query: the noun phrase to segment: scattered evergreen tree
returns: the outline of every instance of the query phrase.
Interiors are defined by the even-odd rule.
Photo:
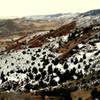
[[[36,81],[40,79],[41,77],[41,75],[39,74],[35,76],[35,79]]]
[[[43,55],[47,53],[45,52],[42,53]]]
[[[1,73],[1,77],[2,83],[6,81],[5,76],[3,72],[3,70]]]
[[[59,76],[60,78],[59,84],[60,83],[61,83],[65,82],[71,78],[69,70],[67,70]]]
[[[5,64],[8,62],[6,59]]]
[[[39,82],[39,86],[40,88],[44,88],[47,87],[47,84],[45,83],[41,80]]]
[[[37,53],[36,57],[40,57],[39,53],[38,55]]]
[[[86,59],[86,54],[83,54],[83,59]]]
[[[59,59],[57,58],[54,59],[56,60],[52,60],[52,62],[55,66],[56,65],[59,63]]]
[[[45,78],[46,72],[47,71],[43,71],[41,74],[43,80]]]
[[[32,55],[31,60],[35,61],[33,60],[35,60],[37,59],[33,56]]]
[[[53,72],[52,65],[48,66],[48,74],[52,74]]]
[[[78,66],[78,69],[82,68],[81,67],[80,63]]]
[[[36,62],[32,62],[31,65],[34,65],[35,63]]]
[[[43,60],[43,66],[45,66],[49,64],[49,60],[48,59],[44,59],[46,60]]]
[[[97,52],[93,55],[97,56],[99,53]]]
[[[5,87],[5,90],[11,90],[12,86],[12,85],[8,83]]]
[[[28,75],[30,79],[33,79],[33,75],[30,71]]]
[[[67,69],[68,68],[68,64],[64,63],[64,69]]]
[[[14,70],[11,70],[10,73],[13,74],[14,72]]]
[[[9,76],[9,72],[7,72],[7,76]]]
[[[83,64],[86,65],[86,61],[83,61]]]
[[[83,62],[83,60],[84,59],[80,58],[80,62]]]
[[[73,63],[73,58],[71,58],[71,63]]]
[[[43,72],[43,68],[39,68],[39,72],[42,73]]]
[[[57,76],[59,76],[61,75],[61,72],[57,69],[59,68],[55,68],[54,71],[55,74],[56,72]]]
[[[22,51],[22,54],[26,54],[26,51]]]
[[[54,80],[50,80],[50,81],[49,85],[52,86],[56,86],[57,84],[58,83]]]
[[[41,49],[39,49],[35,52],[41,52]]]
[[[19,69],[15,72],[19,73],[23,73],[23,70],[21,69]]]
[[[26,60],[26,64],[29,64],[29,62],[30,61]]]
[[[76,74],[78,79],[82,78],[83,76],[82,71],[81,71]]]
[[[26,84],[24,88],[27,90],[25,91],[30,91],[28,90],[33,89],[34,86],[32,84],[28,83],[29,84]]]
[[[32,72],[34,72],[36,75],[37,73],[38,72],[36,67],[33,67]]]
[[[75,67],[72,69],[71,68],[70,74],[71,76],[75,75],[76,70]]]
[[[90,62],[92,62],[94,60],[90,58],[89,61]]]
[[[28,70],[28,72],[31,72],[31,67],[29,67]]]
[[[77,64],[78,63],[78,59],[76,57],[74,63],[75,64]]]
[[[11,63],[11,66],[14,66],[14,63]]]
[[[89,68],[88,64],[87,66],[86,64],[84,70],[87,72]]]

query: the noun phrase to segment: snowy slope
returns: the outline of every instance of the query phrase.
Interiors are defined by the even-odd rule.
[[[10,90],[16,82],[16,86],[20,86],[16,88],[23,90],[28,87],[27,86],[27,85],[32,86],[27,88],[35,90],[36,89],[44,88],[50,85],[51,86],[59,85],[67,80],[74,80],[79,79],[79,78],[89,74],[93,72],[92,71],[96,70],[100,70],[100,68],[98,68],[99,64],[97,62],[100,57],[100,34],[98,33],[97,33],[98,35],[95,39],[95,37],[91,39],[85,44],[80,44],[78,45],[78,49],[73,49],[77,51],[77,53],[73,54],[71,57],[67,58],[66,59],[63,63],[58,60],[60,54],[59,54],[52,50],[59,47],[60,40],[63,43],[68,41],[68,36],[65,36],[53,38],[48,39],[49,42],[45,44],[41,47],[35,48],[31,48],[15,51],[14,52],[3,55],[0,55],[0,67],[1,79],[0,81],[1,83],[0,87],[4,89],[5,90]],[[13,85],[9,88],[8,82],[12,83]],[[91,45],[91,40],[94,45]],[[94,66],[95,62],[97,64]]]
[[[67,81],[67,82],[71,80],[77,80],[86,76],[92,73],[100,70],[100,32],[96,32],[98,31],[95,29],[100,29],[100,16],[82,16],[84,15],[79,16],[78,14],[68,14],[62,15],[64,14],[60,14],[56,15],[48,16],[36,17],[40,19],[55,20],[63,20],[68,23],[72,21],[76,21],[76,25],[75,30],[70,31],[70,34],[75,32],[77,36],[79,33],[81,37],[82,36],[83,28],[89,28],[90,26],[94,26],[91,30],[90,32],[95,31],[95,35],[89,39],[86,43],[81,43],[76,46],[78,47],[71,49],[76,52],[69,57],[66,57],[63,61],[59,59],[60,57],[63,53],[58,53],[58,49],[64,46],[68,41],[68,39],[69,35],[66,35],[58,37],[48,37],[46,43],[41,46],[43,47],[33,48],[28,48],[20,50],[16,50],[12,52],[8,53],[6,51],[4,55],[0,55],[0,90],[13,90],[15,91],[20,90],[24,91],[26,89],[32,90],[36,90],[44,88],[50,86],[57,86]],[[36,35],[40,35],[41,33],[36,33]],[[35,34],[33,36],[28,39],[32,39],[32,38]],[[41,34],[47,34],[46,32]],[[98,83],[100,83],[99,79],[98,81],[97,79]],[[34,19],[32,16],[32,20]]]

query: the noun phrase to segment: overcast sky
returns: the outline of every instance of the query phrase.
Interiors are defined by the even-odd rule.
[[[20,17],[30,15],[42,15],[49,14],[60,13],[75,12],[82,12],[87,11],[91,9],[99,9],[100,7],[100,0],[0,0],[0,17],[6,17],[15,16]]]

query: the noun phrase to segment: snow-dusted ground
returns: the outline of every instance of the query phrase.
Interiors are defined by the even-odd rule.
[[[29,48],[12,52],[7,54],[1,55],[0,56],[0,70],[1,76],[0,74],[1,79],[0,80],[0,84],[1,88],[5,86],[6,82],[13,81],[18,82],[16,83],[20,84],[20,89],[22,89],[23,90],[26,85],[26,84],[30,83],[34,88],[37,84],[38,88],[36,89],[46,87],[49,85],[58,85],[62,82],[65,82],[66,80],[73,79],[73,80],[83,76],[83,75],[87,75],[93,71],[94,70],[99,70],[99,64],[94,65],[99,57],[100,57],[100,41],[93,43],[96,45],[92,45],[88,42],[85,44],[79,44],[78,46],[79,48],[73,50],[79,51],[71,56],[72,57],[67,58],[65,62],[61,63],[58,58],[60,54],[59,54],[52,50],[60,47],[58,46],[63,45],[63,43],[68,41],[68,36],[63,36],[61,37],[52,38],[48,39],[48,43],[44,44],[42,47],[34,48]],[[94,41],[95,39],[99,39],[99,37],[97,37],[92,39],[89,41]],[[68,76],[69,74],[70,76],[70,77]],[[43,84],[42,85],[42,86],[39,85]],[[44,85],[45,83],[45,87]]]
[[[39,80],[40,81],[42,80],[44,83],[49,84],[50,81],[52,76],[53,76],[53,81],[54,79],[57,83],[60,79],[56,74],[57,73],[50,73],[49,75],[49,69],[48,69],[49,67],[53,70],[57,68],[63,73],[65,71],[63,67],[64,66],[59,63],[58,65],[58,63],[54,65],[53,63],[57,62],[55,60],[57,59],[58,62],[58,58],[56,58],[60,55],[55,52],[53,52],[52,53],[52,49],[54,49],[59,47],[59,41],[66,42],[68,36],[61,36],[63,37],[59,37],[48,39],[48,43],[47,43],[41,47],[35,48],[29,48],[12,52],[7,54],[6,52],[4,55],[0,55],[0,71],[1,75],[0,76],[4,75],[4,79],[7,79],[7,81],[15,81],[19,83],[20,85],[21,83],[21,82],[25,82],[26,79],[29,79],[31,84],[39,84]],[[1,79],[0,82],[2,87],[2,85],[3,81],[1,77]],[[45,73],[44,77],[43,79],[41,73]],[[24,85],[27,83],[23,84],[25,83],[23,83],[22,87]],[[30,75],[31,73],[31,77],[30,79]],[[36,79],[37,77],[38,75],[38,79]],[[50,51],[50,48],[53,48],[51,49]],[[34,71],[35,69],[35,73]]]
[[[66,81],[67,80],[75,80],[80,78],[84,76],[82,75],[87,75],[90,73],[91,73],[96,70],[100,70],[100,63],[97,63],[100,61],[98,61],[100,57],[100,34],[98,33],[99,35],[89,40],[86,44],[82,44],[82,43],[78,45],[78,48],[74,48],[74,51],[78,51],[71,56],[71,57],[65,59],[65,61],[59,61],[59,55],[62,55],[56,52],[56,49],[63,46],[68,40],[68,35],[54,38],[47,38],[48,42],[43,45],[42,47],[34,48],[29,48],[16,51],[8,53],[9,54],[5,53],[4,55],[0,55],[0,88],[4,87],[5,90],[5,86],[9,84],[7,82],[13,83],[11,82],[17,82],[17,83],[20,88],[20,89],[24,90],[25,86],[27,86],[27,84],[31,84],[33,86],[29,88],[36,89],[45,88],[45,87],[58,85]],[[81,30],[82,27],[87,27],[91,25],[99,22],[100,18],[100,17],[88,16],[84,17],[82,16],[76,19],[76,27],[77,27]],[[27,40],[27,41],[31,39],[36,35],[36,36],[39,35],[42,33],[37,33],[33,35],[31,35],[29,36]],[[43,32],[42,34],[47,34],[47,32]],[[96,27],[94,27],[94,29],[98,28],[98,26]],[[6,90],[9,88],[7,87],[6,86],[7,89]],[[72,32],[74,31],[72,30],[71,30]],[[71,21],[73,18],[72,16],[72,18]]]

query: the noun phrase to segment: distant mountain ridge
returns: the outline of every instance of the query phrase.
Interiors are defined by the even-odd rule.
[[[72,16],[76,15],[76,17],[79,16],[83,15],[84,16],[93,16],[100,15],[100,9],[95,9],[82,13],[60,13],[48,15],[43,15],[29,16],[24,17],[22,18],[34,20],[36,19],[37,20],[42,19],[47,20],[48,19],[52,19],[59,18],[63,16],[68,17],[66,16],[70,17],[68,16]]]
[[[95,16],[100,15],[100,9],[93,9],[95,10],[91,10],[84,13],[82,13],[82,15],[87,16]]]
[[[54,20],[59,18],[68,17],[75,16],[75,17],[80,14],[76,13],[75,14],[73,13],[58,13],[56,14],[45,15],[41,15],[29,16],[23,17],[23,19],[34,20]]]
[[[94,9],[96,10],[92,10],[82,13],[60,13],[56,14],[44,15],[27,16],[20,18],[4,20],[0,20],[0,36],[1,34],[4,35],[2,34],[6,35],[7,33],[11,34],[9,33],[24,32],[31,32],[31,33],[35,31],[35,32],[44,31],[48,31],[52,29],[54,29],[54,30],[62,26],[63,25],[65,25],[73,21],[76,21],[77,25],[78,26],[82,27],[90,25],[91,23],[95,23],[93,21],[94,19],[96,23],[99,23],[100,21],[100,9]]]

